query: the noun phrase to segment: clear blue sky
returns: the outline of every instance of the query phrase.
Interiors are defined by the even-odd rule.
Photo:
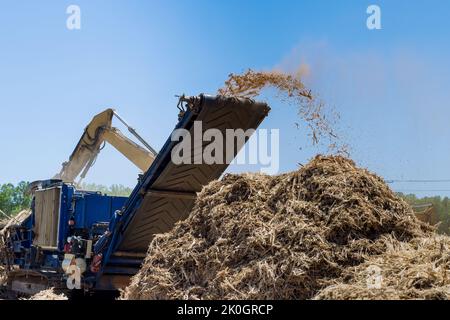
[[[352,149],[352,157],[360,164],[388,179],[450,179],[450,1],[379,1],[373,0],[323,1],[230,1],[44,0],[40,1],[0,0],[0,151],[0,183],[49,178],[58,171],[62,162],[67,159],[86,125],[93,115],[107,107],[114,107],[159,150],[176,123],[177,115],[175,94],[215,93],[230,72],[239,72],[248,68],[271,69],[280,65],[288,68],[304,62],[310,66],[310,75],[306,80],[310,87],[341,114],[342,130]],[[324,150],[311,147],[301,131],[294,127],[295,110],[271,99],[273,111],[263,127],[281,129],[281,171],[292,170],[315,154]],[[98,160],[87,181],[105,184],[119,183],[134,187],[137,169],[108,147]],[[80,5],[82,13],[82,29],[77,31],[66,30],[66,7],[71,4]],[[366,28],[366,7],[377,3],[382,9],[382,30],[370,31]],[[450,183],[430,184],[403,184],[392,184],[396,190],[450,190]],[[450,195],[445,191],[428,191],[415,193]]]

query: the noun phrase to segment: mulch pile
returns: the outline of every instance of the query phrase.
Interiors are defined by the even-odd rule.
[[[4,266],[5,264],[6,254],[6,250],[4,246],[4,244],[1,238],[0,237],[0,287],[4,285],[7,279],[7,277],[6,270]]]
[[[336,279],[335,283],[323,290],[317,295],[315,299],[364,299],[391,300],[414,299],[450,299],[450,237],[436,235],[431,237],[419,238],[407,243],[389,240],[387,253],[377,256],[371,257],[361,265],[346,270],[340,278]],[[373,271],[378,269],[380,276],[378,286]]]
[[[0,231],[8,224],[9,220],[7,219],[0,219]]]
[[[45,290],[38,293],[27,299],[25,300],[68,300],[68,297],[63,294],[59,294],[52,288]]]
[[[222,181],[214,181],[202,191],[189,218],[178,223],[171,232],[157,236],[151,244],[142,268],[122,294],[122,299],[261,299],[368,298],[438,298],[446,296],[445,286],[450,284],[447,274],[449,269],[448,238],[435,236],[433,229],[415,217],[411,208],[390,189],[381,178],[364,169],[357,168],[352,160],[339,156],[318,156],[294,173],[272,176],[258,174],[226,175]],[[368,289],[365,271],[374,265],[379,266],[383,278],[382,289]]]
[[[0,287],[4,285],[6,283],[7,279],[6,271],[5,270],[3,266],[0,266]]]

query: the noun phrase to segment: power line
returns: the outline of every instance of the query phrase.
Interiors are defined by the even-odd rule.
[[[398,179],[396,180],[385,180],[387,184],[388,183],[450,183],[450,179],[417,179],[413,180],[409,179]]]
[[[397,189],[394,191],[399,192],[450,192],[450,189]]]

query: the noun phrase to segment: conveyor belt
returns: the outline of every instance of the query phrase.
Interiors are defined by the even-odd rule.
[[[163,233],[169,231],[176,222],[187,217],[194,204],[196,195],[203,187],[213,180],[218,179],[227,168],[229,164],[184,164],[176,165],[171,160],[171,154],[173,149],[178,142],[174,142],[169,138],[156,159],[134,191],[126,205],[119,231],[114,233],[105,261],[104,273],[119,274],[126,269],[120,267],[130,267],[130,261],[142,261],[155,234]],[[258,103],[248,99],[227,98],[220,96],[214,97],[202,95],[190,99],[189,107],[175,129],[187,129],[193,136],[194,128],[194,121],[201,121],[203,131],[213,128],[220,130],[224,136],[227,129],[256,129],[267,115],[270,110],[266,103]],[[192,143],[191,155],[197,154],[202,151]],[[200,144],[202,148],[211,142]],[[235,149],[233,159],[239,150]],[[138,262],[134,268],[140,267]]]

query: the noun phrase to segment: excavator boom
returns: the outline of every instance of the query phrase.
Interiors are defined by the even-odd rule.
[[[103,135],[104,140],[114,147],[120,152],[129,160],[133,163],[143,172],[147,171],[154,159],[153,155],[149,154],[149,151],[148,151],[132,141],[125,136],[116,128],[110,128],[104,130]]]
[[[143,172],[147,171],[157,154],[141,136],[131,127],[112,109],[107,109],[95,116],[85,129],[83,134],[68,161],[64,163],[61,170],[54,178],[67,183],[74,183],[76,178],[80,175],[80,181],[84,178],[94,163],[105,142],[107,142],[134,164]],[[121,133],[119,129],[112,127],[112,122],[114,115],[118,118],[138,140],[147,147],[147,150],[131,140]]]

